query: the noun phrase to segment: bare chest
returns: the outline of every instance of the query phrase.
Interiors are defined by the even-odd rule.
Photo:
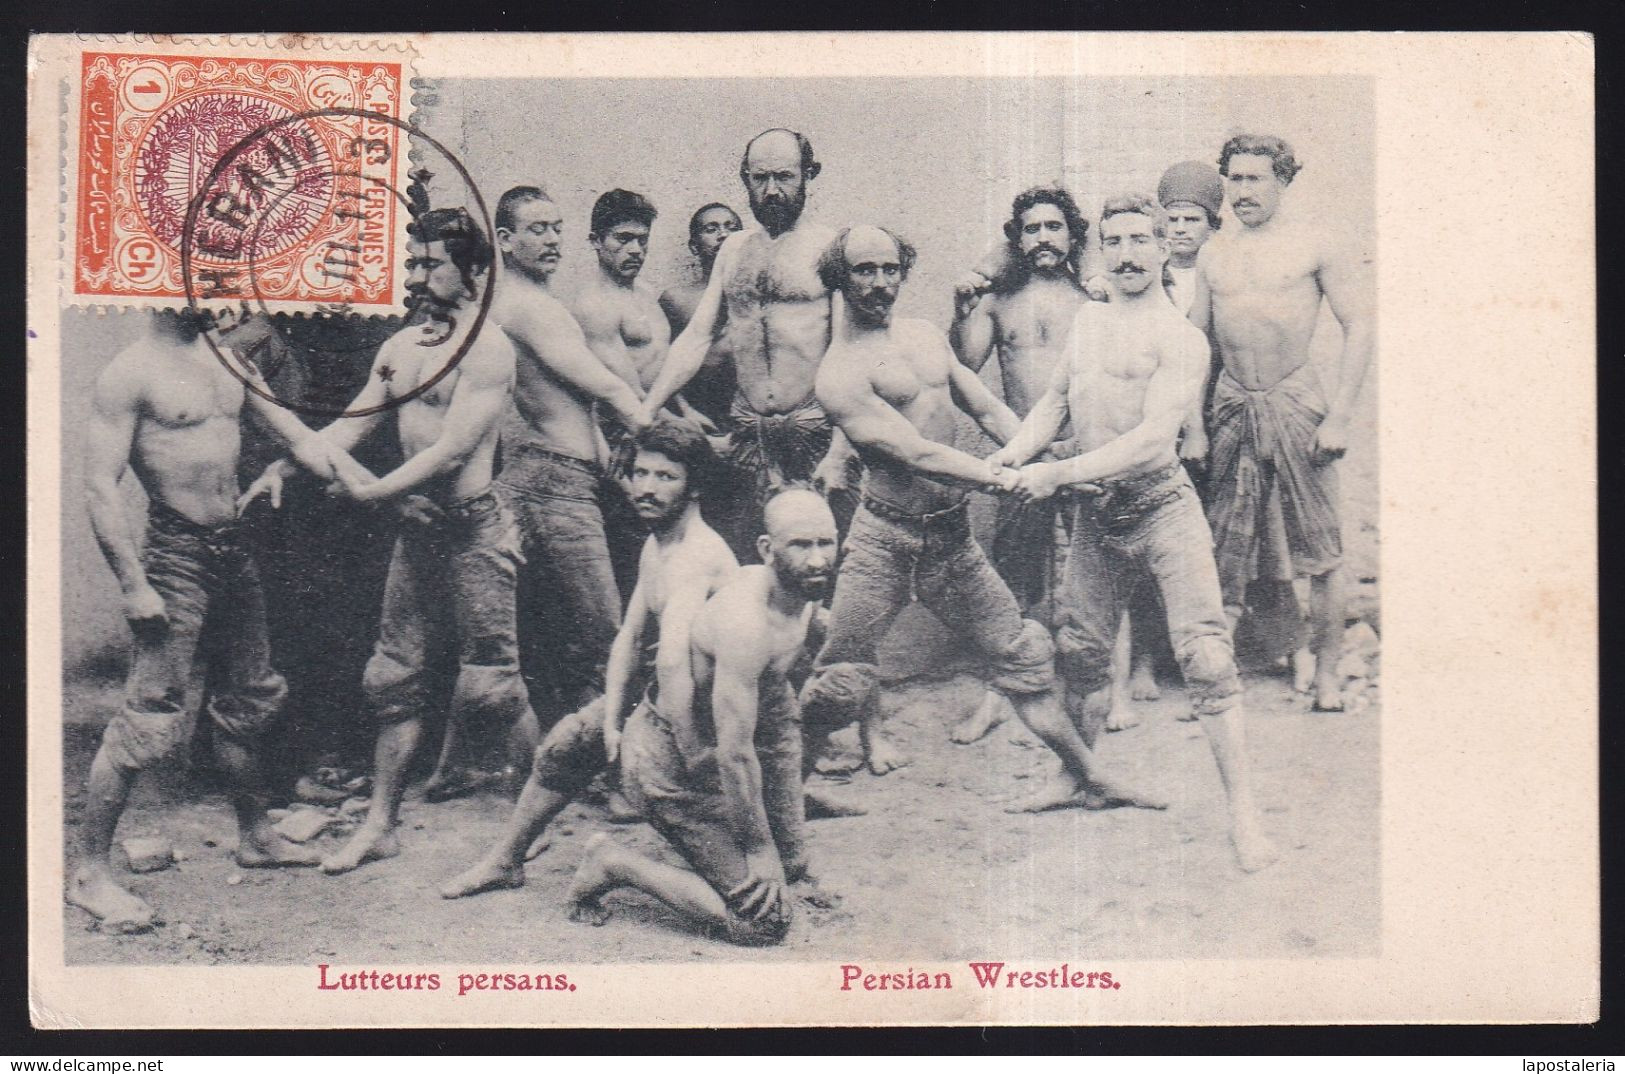
[[[731,309],[746,309],[784,302],[806,302],[822,299],[827,293],[816,271],[817,251],[794,233],[775,240],[759,233],[750,237],[730,273],[725,291]]]
[[[393,401],[404,401],[435,410],[445,410],[461,377],[460,364],[470,356],[455,338],[436,343],[437,333],[412,329],[403,340],[399,336],[377,364],[373,375],[383,382],[386,397]]]
[[[869,370],[869,382],[875,393],[896,409],[908,414],[923,397],[947,387],[948,371],[943,363],[937,363],[909,354],[904,348],[890,344],[856,349],[850,356],[850,360]]]
[[[244,385],[218,363],[211,360],[175,360],[164,364],[159,373],[150,380],[145,395],[145,419],[163,428],[180,430],[201,425],[211,420],[222,419],[234,422],[238,421],[246,390]]]
[[[620,336],[627,347],[633,349],[661,346],[669,342],[669,329],[664,316],[655,300],[643,294],[632,292],[623,292],[615,296],[613,307]]]
[[[1032,284],[1012,295],[1001,297],[995,310],[995,319],[1000,347],[1011,350],[1056,347],[1064,343],[1074,315],[1084,296],[1069,286],[1061,286]]]
[[[1210,292],[1216,300],[1242,300],[1297,296],[1315,289],[1316,258],[1305,244],[1280,237],[1241,238],[1219,245],[1207,264],[1206,271]]]
[[[1143,396],[1146,384],[1160,366],[1162,358],[1162,344],[1159,336],[1142,325],[1119,324],[1107,317],[1081,330],[1071,352],[1074,396],[1092,394],[1099,397]]]

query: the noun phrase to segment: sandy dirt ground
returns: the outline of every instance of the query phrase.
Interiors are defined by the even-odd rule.
[[[801,959],[1118,958],[1349,957],[1375,954],[1379,929],[1378,706],[1339,715],[1316,714],[1279,676],[1247,676],[1250,748],[1266,829],[1282,850],[1281,861],[1261,874],[1244,875],[1233,864],[1226,835],[1223,793],[1200,725],[1175,720],[1185,701],[1177,686],[1141,708],[1141,726],[1105,737],[1101,758],[1125,777],[1166,793],[1169,810],[1070,811],[1033,816],[1006,816],[994,799],[1030,790],[1059,763],[1013,720],[968,747],[951,744],[946,730],[979,700],[981,685],[968,675],[889,691],[889,729],[914,763],[882,778],[860,773],[840,793],[867,806],[869,815],[811,824],[815,870],[836,906],[800,905],[794,929],[780,949],[741,949],[713,939],[643,894],[624,890],[607,898],[614,915],[602,928],[571,923],[563,896],[586,839],[596,831],[671,858],[647,825],[611,825],[601,803],[578,802],[556,822],[553,846],[528,867],[526,887],[448,903],[434,894],[437,883],[472,860],[496,834],[510,805],[498,792],[438,805],[407,802],[403,856],[336,878],[307,870],[241,871],[229,857],[235,829],[224,798],[175,778],[144,781],[121,827],[121,836],[162,833],[185,859],[161,872],[132,876],[132,889],[158,907],[165,924],[147,935],[105,935],[77,908],[64,908],[69,963],[413,964]],[[69,787],[80,787],[95,735],[70,735]],[[82,799],[76,791],[69,798],[70,831]]]

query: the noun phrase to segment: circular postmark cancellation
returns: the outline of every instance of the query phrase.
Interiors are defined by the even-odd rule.
[[[256,318],[273,326],[287,350],[341,365],[369,359],[379,343],[378,333],[346,303],[331,303],[294,318],[273,308],[266,298],[284,291],[288,271],[304,273],[308,284],[330,287],[380,270],[368,261],[395,244],[360,241],[368,228],[386,228],[400,211],[414,219],[429,208],[426,183],[434,173],[448,171],[458,177],[467,194],[464,206],[492,240],[495,232],[484,200],[463,163],[434,138],[408,122],[367,109],[333,107],[302,112],[257,110],[257,125],[238,124],[239,136],[222,152],[175,219],[185,300],[192,313]],[[415,387],[373,407],[351,409],[284,381],[274,388],[251,354],[205,334],[221,363],[251,391],[272,402],[310,417],[358,417],[391,408],[422,395],[455,369],[483,327],[494,297],[494,267],[471,302],[474,319],[466,328],[454,324],[421,346],[447,346],[445,361]],[[409,143],[443,159],[444,167],[413,169],[406,191],[395,186],[401,154]],[[354,222],[349,235],[334,235],[322,223],[335,218]],[[173,195],[159,210],[173,210]],[[415,317],[410,296],[405,313]]]

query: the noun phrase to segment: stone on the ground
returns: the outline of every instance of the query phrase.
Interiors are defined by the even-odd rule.
[[[1343,638],[1343,649],[1345,653],[1356,652],[1368,655],[1380,649],[1380,638],[1370,624],[1362,620],[1348,627]]]
[[[137,873],[145,873],[158,871],[169,867],[173,860],[172,846],[168,841],[157,837],[135,837],[123,841],[122,845],[128,858],[130,871]]]
[[[1339,677],[1346,680],[1364,678],[1368,671],[1368,665],[1365,657],[1361,652],[1352,651],[1343,653],[1336,666],[1336,672]]]
[[[276,831],[289,840],[302,843],[315,837],[326,830],[334,819],[324,812],[317,810],[298,810],[290,814],[276,825]]]
[[[280,820],[289,815],[290,809],[280,808],[272,808],[267,810],[267,816],[274,821]]]
[[[192,939],[195,935],[195,931],[189,924],[181,923],[176,928],[177,936],[181,939]]]
[[[369,799],[362,797],[355,797],[346,800],[340,807],[340,814],[347,816],[353,816],[366,813],[370,805]]]

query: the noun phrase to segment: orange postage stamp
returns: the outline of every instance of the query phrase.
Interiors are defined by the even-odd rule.
[[[203,299],[283,311],[339,306],[370,313],[398,305],[402,293],[397,245],[406,215],[400,197],[407,154],[401,112],[408,74],[401,56],[347,49],[326,51],[304,39],[290,39],[286,55],[210,42],[182,52],[171,41],[163,51],[86,51],[76,76],[77,156],[69,170],[72,250],[67,283],[72,303],[174,307]]]

